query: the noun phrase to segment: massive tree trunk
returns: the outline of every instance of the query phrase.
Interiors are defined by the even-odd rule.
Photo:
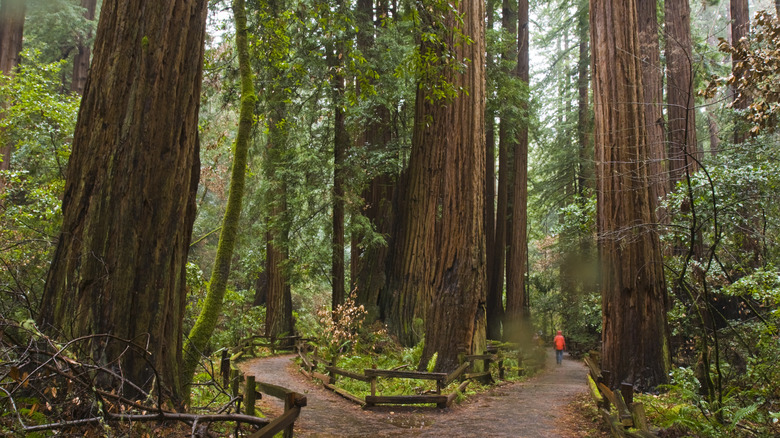
[[[222,313],[223,301],[226,292],[235,242],[237,235],[243,200],[249,142],[254,121],[254,111],[257,100],[254,87],[254,76],[251,69],[248,45],[246,12],[244,0],[233,0],[233,12],[236,31],[236,50],[238,57],[241,86],[241,98],[238,129],[235,141],[234,154],[229,190],[228,201],[224,216],[215,259],[206,297],[199,315],[184,345],[184,360],[181,374],[186,397],[190,386],[194,373]]]
[[[433,297],[425,323],[426,339],[420,366],[425,366],[434,353],[439,353],[435,368],[439,371],[451,371],[459,365],[458,354],[482,353],[486,345],[485,301],[486,297],[485,252],[484,228],[482,223],[484,204],[484,129],[485,75],[484,3],[480,0],[465,0],[458,4],[458,12],[463,21],[458,25],[464,36],[449,35],[448,48],[458,62],[465,59],[465,72],[458,73],[449,68],[442,72],[447,81],[463,92],[448,102],[429,102],[418,92],[418,109],[416,121],[414,149],[422,148],[442,151],[443,165],[441,201],[439,205],[441,221],[436,237],[437,256],[433,274]],[[446,30],[456,26],[455,17],[451,12],[442,17]],[[429,179],[428,184],[437,185],[439,179]],[[463,37],[471,38],[471,43],[462,42]]]
[[[26,0],[3,0],[0,3],[0,72],[7,75],[13,74],[13,69],[18,65],[22,48],[23,36],[23,30],[25,18],[26,6]],[[14,145],[9,143],[0,145],[0,170],[10,170],[11,159],[13,152]],[[0,178],[0,192],[4,187],[4,183],[2,178]]]
[[[529,334],[528,330],[523,325],[528,314],[525,297],[525,277],[527,253],[527,181],[528,147],[528,129],[527,122],[523,122],[517,129],[517,135],[514,147],[513,161],[512,218],[511,232],[508,237],[509,253],[507,260],[507,299],[504,337],[517,341]],[[517,56],[518,62],[516,70],[517,77],[527,85],[529,81],[529,12],[527,0],[519,0],[517,18],[519,25]]]
[[[665,382],[669,363],[666,323],[666,298],[660,245],[657,234],[649,228],[655,220],[654,203],[650,195],[646,163],[648,157],[645,116],[642,107],[643,97],[636,1],[614,2],[607,0],[591,0],[591,40],[593,59],[593,74],[597,179],[599,248],[602,267],[601,279],[603,316],[603,369],[611,371],[611,385],[626,381],[645,389]]]
[[[79,94],[83,93],[90,61],[91,51],[89,41],[80,40],[78,46],[78,51],[74,59],[74,66],[71,86],[71,90]],[[81,0],[81,5],[85,10],[84,17],[92,22],[95,18],[97,0]],[[91,38],[91,33],[87,36],[87,40]]]
[[[452,128],[450,116],[440,102],[433,103],[426,100],[424,89],[420,84],[416,94],[415,124],[409,166],[399,185],[400,196],[396,197],[394,209],[396,216],[392,240],[392,256],[386,295],[390,303],[386,322],[391,332],[397,336],[402,345],[413,347],[424,335],[422,323],[432,296],[433,271],[438,254],[434,245],[434,239],[441,186],[443,150],[439,143],[445,141]],[[438,122],[425,125],[426,118]]]
[[[690,8],[688,0],[666,0],[665,2],[667,81],[668,151],[670,180],[672,186],[684,179],[686,173],[689,175],[695,172],[697,166],[695,161],[697,149],[695,123],[694,90],[692,67],[693,62],[690,27]]]
[[[195,197],[199,174],[197,130],[207,2],[200,0],[171,0],[150,2],[142,0],[105,0],[97,32],[94,60],[87,82],[74,137],[63,202],[63,226],[45,286],[39,324],[46,331],[68,339],[92,335],[96,336],[79,344],[81,354],[89,356],[98,364],[118,369],[127,380],[148,389],[156,377],[167,395],[179,399],[182,340],[182,321],[185,299],[185,265],[195,211]],[[133,391],[124,386],[118,389],[133,397]]]
[[[657,200],[667,194],[669,190],[669,179],[667,175],[667,152],[665,140],[663,112],[663,79],[660,58],[657,11],[657,0],[637,0],[637,7],[643,88],[644,96],[643,104],[645,124],[647,135],[647,146],[649,155],[648,176],[651,187],[650,195],[653,200]],[[667,218],[665,213],[659,212],[658,219],[665,222]]]

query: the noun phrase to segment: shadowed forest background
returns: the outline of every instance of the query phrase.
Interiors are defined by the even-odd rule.
[[[489,341],[515,344],[531,355],[538,337],[549,342],[557,329],[564,332],[572,357],[598,351],[612,387],[626,381],[647,395],[655,424],[685,436],[772,436],[780,433],[780,347],[777,324],[780,320],[780,148],[776,131],[780,100],[780,2],[736,0],[555,0],[551,1],[227,0],[0,0],[0,407],[0,432],[24,436],[18,417],[30,425],[67,422],[148,404],[188,413],[208,403],[209,363],[247,338],[302,336],[328,360],[363,370],[379,362],[448,374],[465,355],[484,354]],[[60,359],[82,368],[84,389],[63,391],[62,376],[39,374]]]

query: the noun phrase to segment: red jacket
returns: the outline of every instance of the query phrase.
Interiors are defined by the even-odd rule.
[[[554,338],[554,345],[556,350],[564,350],[566,349],[566,345],[565,340],[563,336],[560,331],[559,331],[557,335]]]

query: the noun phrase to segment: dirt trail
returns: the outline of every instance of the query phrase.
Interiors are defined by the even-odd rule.
[[[307,395],[308,402],[296,424],[296,436],[313,437],[548,437],[568,437],[572,435],[555,423],[562,416],[566,406],[576,395],[587,391],[585,366],[566,357],[562,365],[555,365],[554,354],[549,354],[546,371],[525,382],[503,385],[481,394],[471,396],[464,402],[447,409],[420,407],[378,407],[365,410],[304,378],[291,363],[292,355],[247,361],[240,366],[244,373],[256,376],[258,380],[283,386]],[[268,397],[259,403],[263,411],[272,417],[281,414],[282,406],[276,399]]]

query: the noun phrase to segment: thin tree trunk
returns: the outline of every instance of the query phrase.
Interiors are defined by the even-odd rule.
[[[19,63],[22,49],[23,35],[26,7],[26,0],[3,0],[0,4],[0,72],[6,75],[12,75],[14,69]],[[6,170],[10,170],[11,159],[13,153],[14,145],[9,142],[0,146],[0,171]],[[4,179],[0,177],[0,193],[4,190],[5,184]]]
[[[525,282],[527,226],[527,194],[528,126],[524,121],[518,128],[513,160],[514,164],[512,211],[512,231],[509,237],[509,255],[507,259],[507,290],[506,323],[505,337],[518,341],[525,337],[530,337],[530,333],[524,325],[528,315],[528,309],[525,303]],[[518,13],[519,33],[517,50],[518,60],[516,76],[527,85],[529,81],[529,12],[527,0],[520,0],[518,4]]]
[[[223,219],[217,251],[207,293],[200,313],[184,345],[184,360],[182,368],[182,379],[185,397],[188,392],[195,371],[212,335],[222,311],[223,301],[226,291],[239,223],[245,186],[246,166],[251,132],[254,121],[254,110],[257,99],[254,86],[254,77],[250,64],[247,31],[247,21],[244,0],[233,0],[233,12],[236,31],[236,44],[241,82],[241,102],[228,197],[228,201]]]
[[[344,57],[343,49],[344,43],[340,41],[336,45],[336,53],[331,60],[333,70],[331,81],[334,112],[334,157],[332,239],[332,295],[331,308],[335,311],[337,307],[344,303],[345,297],[344,238],[344,192],[346,164],[345,159],[349,142],[349,137],[345,124],[345,112],[343,106],[345,88],[343,70],[341,64]]]
[[[85,335],[106,334],[133,342],[135,349],[115,339],[101,338],[83,346],[81,353],[103,366],[120,366],[123,377],[145,389],[156,381],[173,400],[181,399],[182,325],[186,293],[186,262],[194,217],[199,166],[197,132],[207,7],[204,0],[170,0],[151,2],[140,0],[105,0],[96,36],[93,65],[88,77],[76,127],[63,200],[63,226],[46,282],[39,320],[42,330],[70,339]],[[101,377],[99,384],[114,386],[132,398],[134,391]]]
[[[670,182],[672,186],[683,180],[686,173],[690,175],[696,171],[697,147],[695,124],[695,114],[691,35],[690,30],[690,8],[688,0],[665,0],[667,79],[668,150]]]
[[[577,28],[579,43],[578,77],[577,81],[578,95],[577,138],[579,150],[579,159],[577,177],[577,193],[582,199],[585,195],[585,190],[588,185],[592,186],[592,172],[589,164],[590,150],[589,134],[591,129],[588,92],[589,88],[589,66],[590,62],[588,34],[589,34],[587,2],[580,0],[577,15]]]
[[[654,387],[666,381],[669,359],[666,325],[667,303],[658,235],[649,228],[655,220],[654,203],[650,195],[646,163],[648,156],[645,114],[642,108],[643,94],[636,2],[632,0],[617,2],[606,0],[591,0],[591,20],[590,25],[593,62],[593,84],[597,178],[599,249],[601,262],[603,325],[602,368],[611,370],[610,387],[625,381],[643,389]]]
[[[292,335],[294,331],[291,294],[288,271],[290,222],[288,208],[288,182],[285,174],[288,150],[288,123],[280,123],[288,120],[287,93],[283,88],[282,78],[288,73],[280,68],[278,63],[272,63],[267,72],[267,79],[273,89],[268,93],[269,99],[265,102],[267,115],[268,137],[263,165],[265,178],[269,185],[266,195],[267,218],[266,229],[266,252],[267,296],[265,334],[272,337]],[[290,41],[284,38],[276,38],[277,34],[285,35],[286,27],[282,14],[286,9],[287,2],[283,0],[272,0],[267,3],[269,17],[276,17],[264,30],[277,45],[281,41]],[[286,46],[276,46],[280,53],[287,53],[290,48]]]
[[[481,0],[465,0],[457,5],[463,21],[458,25],[464,36],[473,42],[449,41],[449,47],[457,60],[467,59],[466,72],[458,73],[448,69],[443,72],[446,80],[468,93],[462,92],[450,102],[429,103],[418,93],[418,116],[425,116],[416,119],[414,148],[440,149],[444,157],[441,211],[441,225],[436,235],[437,258],[433,278],[433,297],[425,324],[426,338],[420,366],[425,366],[434,353],[439,353],[435,368],[439,371],[451,371],[459,365],[459,354],[482,353],[486,347],[486,332],[485,309],[486,292],[484,228],[482,223],[484,204],[484,140],[485,73],[484,4]],[[455,16],[449,12],[442,22],[447,30],[455,25]],[[428,183],[436,185],[437,179],[430,179]]]
[[[78,51],[74,59],[74,66],[71,87],[71,91],[82,94],[85,86],[90,60],[91,52],[89,41],[80,40],[77,49]],[[94,21],[95,17],[97,0],[81,0],[81,6],[85,9],[84,16],[88,21]],[[91,32],[87,37],[87,40],[92,38]]]
[[[487,106],[485,114],[485,135],[486,139],[485,158],[485,209],[483,221],[485,226],[486,246],[486,262],[488,277],[487,306],[487,339],[501,339],[501,324],[503,316],[503,279],[495,278],[499,273],[503,274],[502,266],[496,269],[496,251],[504,251],[503,239],[499,249],[495,248],[497,242],[495,234],[496,225],[495,208],[496,197],[495,180],[495,122],[496,110],[491,106]],[[492,30],[494,23],[494,10],[498,1],[487,1],[487,28]],[[487,53],[487,69],[495,68],[493,61],[494,53]],[[503,266],[503,257],[501,257],[501,262]]]
[[[731,31],[732,45],[738,44],[741,39],[746,37],[750,30],[750,20],[748,0],[730,0]],[[747,109],[751,102],[749,96],[742,96],[734,92],[734,99],[733,108],[740,110]],[[738,144],[743,142],[747,138],[747,134],[746,130],[737,124],[734,133],[734,142]],[[732,58],[732,73],[737,81],[742,77],[742,73],[740,64],[743,60]]]

